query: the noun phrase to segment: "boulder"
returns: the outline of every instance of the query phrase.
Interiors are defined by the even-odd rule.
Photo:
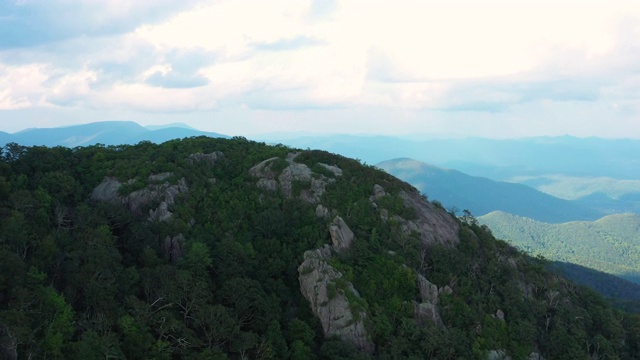
[[[111,177],[107,177],[92,191],[91,198],[94,200],[109,202],[120,199],[119,190],[122,185],[122,183],[115,178]]]
[[[186,161],[190,164],[193,164],[197,162],[204,162],[210,166],[214,166],[218,160],[224,158],[224,152],[216,151],[209,154],[197,153],[189,155]]]
[[[329,209],[320,204],[318,204],[315,211],[316,217],[323,219],[325,219],[329,217]]]
[[[374,196],[375,199],[378,199],[384,196],[386,196],[386,193],[383,187],[377,184],[375,184],[373,188]]]
[[[423,302],[427,302],[432,304],[437,305],[439,301],[439,291],[437,286],[429,281],[425,277],[420,274],[417,274],[417,280],[420,297]]]
[[[332,222],[329,227],[329,231],[332,239],[333,249],[337,252],[343,252],[349,250],[354,237],[354,234],[348,226],[340,216],[336,216]]]
[[[435,304],[425,302],[421,303],[414,302],[414,316],[419,324],[424,324],[428,322],[432,323],[440,327],[445,327],[440,316],[437,308]]]
[[[292,162],[289,166],[284,169],[278,178],[280,185],[282,193],[285,197],[292,197],[292,187],[294,181],[299,181],[307,183],[310,183],[312,179],[312,172],[310,168],[303,164],[295,163]]]
[[[151,182],[160,182],[165,180],[174,175],[170,172],[164,172],[166,173],[154,174],[150,175],[147,179]]]
[[[337,337],[363,351],[370,354],[374,352],[374,345],[369,338],[364,324],[367,315],[364,309],[358,309],[351,303],[346,293],[350,293],[350,297],[359,297],[358,292],[354,289],[352,284],[341,279],[344,275],[327,263],[327,259],[331,256],[331,249],[327,245],[322,248],[305,252],[303,262],[298,269],[301,294],[309,301],[312,311],[319,319],[326,337]]]
[[[511,360],[511,358],[507,355],[506,351],[501,349],[502,350],[492,350],[488,352],[487,359],[490,360]]]
[[[318,163],[318,165],[319,165],[330,171],[335,175],[333,176],[342,176],[343,174],[343,170],[338,167],[334,165],[330,165],[322,163]]]

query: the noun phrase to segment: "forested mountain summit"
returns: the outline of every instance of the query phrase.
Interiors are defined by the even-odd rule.
[[[523,359],[634,358],[640,351],[640,317],[615,310],[594,293],[544,270],[545,261],[527,256],[495,238],[469,214],[458,219],[425,198],[415,188],[371,166],[327,152],[270,146],[241,138],[221,139],[198,137],[155,144],[143,141],[135,145],[46,148],[8,144],[3,150],[0,165],[0,349],[0,358],[105,359],[291,359],[502,358]]]

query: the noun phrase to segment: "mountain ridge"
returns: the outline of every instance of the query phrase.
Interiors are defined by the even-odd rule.
[[[575,220],[594,220],[600,218],[604,213],[571,201],[557,198],[538,191],[526,185],[496,181],[486,178],[467,175],[457,170],[444,169],[407,158],[401,158],[381,162],[376,165],[395,176],[414,185],[432,199],[440,201],[446,208],[455,207],[461,210],[466,209],[477,215],[484,215],[492,211],[499,210],[544,221],[557,223]]]

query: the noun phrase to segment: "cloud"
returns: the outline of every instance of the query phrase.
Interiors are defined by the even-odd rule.
[[[398,113],[412,118],[411,126],[421,126],[417,118],[426,113],[431,121],[473,116],[508,127],[496,118],[510,118],[513,125],[529,129],[521,119],[532,119],[532,115],[517,113],[524,110],[547,116],[557,111],[575,111],[592,120],[596,114],[628,119],[640,113],[640,94],[640,5],[636,2],[519,1],[515,2],[428,1],[404,0],[398,2],[282,0],[266,2],[259,0],[183,2],[142,0],[98,2],[91,0],[64,0],[55,2],[27,1],[0,3],[0,109],[23,109],[31,107],[126,111],[139,114],[219,112],[236,110],[262,112],[298,113],[301,121],[307,122],[309,115],[326,111],[345,120],[352,116]],[[578,104],[592,111],[581,113]]]
[[[86,36],[90,37],[120,34],[133,30],[143,24],[159,22],[171,16],[177,11],[189,9],[195,3],[191,1],[149,0],[128,1],[124,0],[101,1],[83,0],[43,1],[30,0],[16,1],[8,1],[0,2],[0,34],[0,49],[17,48],[26,47],[67,40],[80,36]]]

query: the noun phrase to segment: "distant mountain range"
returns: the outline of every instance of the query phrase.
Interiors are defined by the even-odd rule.
[[[50,128],[36,128],[28,129],[12,134],[0,131],[0,145],[13,142],[26,146],[62,146],[69,147],[86,146],[100,143],[106,145],[135,144],[141,141],[150,141],[154,143],[161,143],[173,139],[197,136],[222,137],[228,138],[228,136],[212,132],[204,132],[190,127],[184,124],[175,124],[145,127],[131,121],[105,121],[73,126]]]
[[[632,204],[628,205],[640,210],[640,206],[633,198],[640,192],[640,159],[640,139],[615,139],[563,137],[541,137],[514,139],[487,139],[477,138],[431,139],[420,140],[406,138],[379,136],[332,135],[328,136],[310,136],[281,140],[267,139],[269,141],[301,148],[317,148],[359,159],[368,164],[374,164],[393,158],[410,158],[443,168],[456,169],[470,175],[484,177],[496,180],[522,183],[561,198],[572,199],[594,195],[603,200],[610,198],[616,200],[631,194]],[[625,209],[613,208],[611,212],[622,211]]]
[[[456,170],[443,169],[411,159],[403,158],[381,162],[376,165],[391,174],[415,186],[432,200],[437,200],[442,203],[445,208],[455,207],[460,210],[467,209],[476,215],[483,215],[497,210],[546,222],[557,223],[576,220],[595,220],[603,216],[603,212],[579,202],[557,198],[521,184],[494,181],[487,178],[471,176]]]
[[[580,221],[557,224],[551,224],[498,211],[477,218],[479,222],[488,226],[497,238],[503,239],[533,255],[539,254],[551,260],[568,262],[615,275],[640,284],[640,214],[622,214],[610,215],[593,222],[585,221]]]

